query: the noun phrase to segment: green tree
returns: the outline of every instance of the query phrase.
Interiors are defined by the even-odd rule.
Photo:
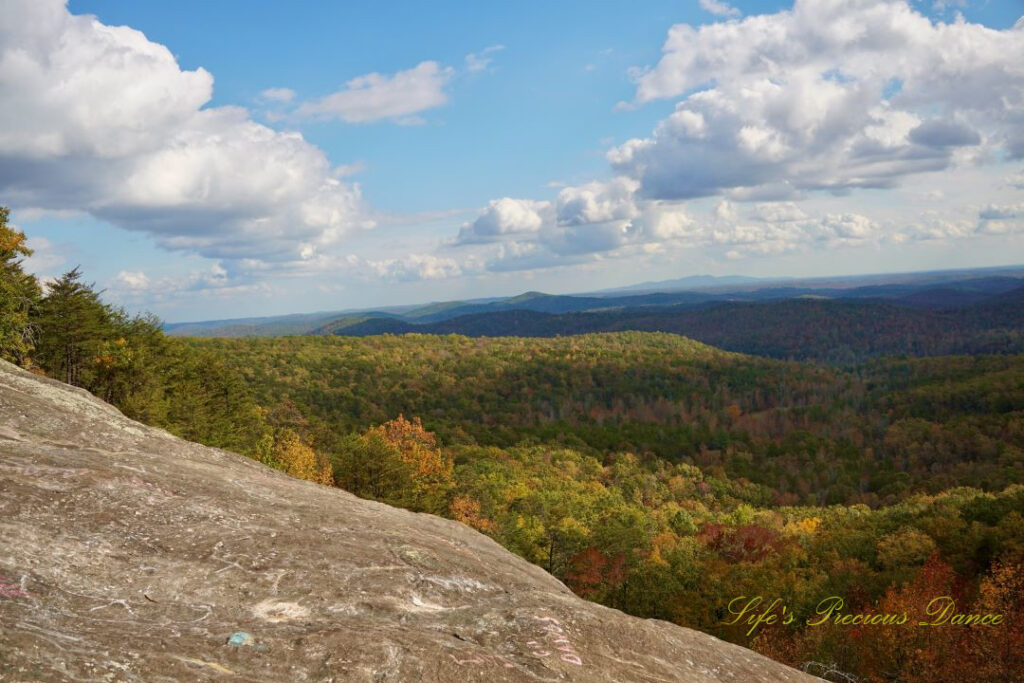
[[[162,337],[166,347],[154,360],[160,384],[159,403],[150,402],[139,407],[151,411],[159,418],[156,424],[183,438],[249,455],[255,455],[268,430],[265,413],[255,402],[241,374],[229,366],[222,357],[193,349],[178,340]]]
[[[51,284],[39,307],[38,321],[39,335],[34,356],[36,360],[50,375],[67,383],[87,388],[95,375],[94,368],[97,362],[101,344],[109,335],[113,322],[111,312],[102,302],[93,287],[82,282],[80,269],[76,267]]]
[[[117,406],[126,416],[150,424],[163,424],[166,420],[166,399],[167,392],[165,368],[171,345],[162,332],[159,321],[155,316],[147,315],[130,318],[122,311],[111,311],[112,324],[108,334],[100,341],[92,370],[94,375],[88,389],[104,400]]]
[[[335,480],[339,486],[357,495],[420,511],[442,514],[449,513],[453,484],[453,466],[451,460],[443,456],[432,433],[425,430],[417,417],[410,421],[400,417],[370,429],[360,435],[353,435],[341,441],[331,457]]]
[[[410,508],[415,504],[413,492],[413,466],[403,459],[397,446],[389,441],[380,433],[371,431],[363,434],[353,434],[341,441],[330,456],[335,480],[338,486],[358,496]]]

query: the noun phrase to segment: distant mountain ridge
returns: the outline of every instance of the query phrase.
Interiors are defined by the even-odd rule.
[[[543,337],[629,330],[677,333],[722,349],[782,359],[810,359],[842,364],[885,355],[925,356],[984,353],[1024,353],[1024,286],[1013,290],[990,296],[973,305],[958,305],[936,309],[920,305],[931,297],[913,294],[913,301],[870,299],[789,298],[769,301],[707,302],[696,305],[656,306],[556,314],[520,309],[489,313],[476,313],[428,324],[416,324],[397,319],[372,318],[333,332],[353,336],[408,333]]]
[[[164,328],[169,334],[183,336],[268,336],[342,334],[364,335],[382,333],[462,331],[467,334],[521,334],[532,336],[578,333],[564,330],[601,331],[639,317],[647,319],[659,311],[664,316],[674,315],[685,309],[698,310],[710,304],[755,303],[801,299],[834,300],[878,300],[907,309],[937,310],[976,306],[1024,285],[1024,267],[961,271],[852,278],[765,281],[752,278],[699,276],[579,295],[554,295],[533,291],[507,298],[441,302],[424,305],[290,315],[262,318],[167,324]],[[594,314],[583,323],[574,319],[571,324],[546,322],[541,328],[536,328],[537,318],[528,326],[524,316],[508,315],[515,311],[553,315]],[[668,323],[648,323],[660,331],[673,331]],[[679,283],[689,283],[692,289],[670,290]],[[667,291],[648,291],[647,286],[663,285]],[[481,324],[476,316],[496,316]],[[473,316],[458,323],[447,322]]]

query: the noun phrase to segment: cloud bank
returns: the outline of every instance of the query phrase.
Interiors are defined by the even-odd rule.
[[[106,26],[91,16],[70,15],[63,0],[9,0],[0,30],[0,187],[5,201],[19,208],[82,211],[126,229],[150,234],[160,246],[218,259],[302,260],[301,249],[331,244],[350,231],[371,226],[357,186],[337,179],[324,153],[296,133],[275,131],[252,120],[243,108],[209,107],[214,79],[205,69],[182,70],[169,50],[130,28]],[[269,99],[286,100],[285,90],[264,92]]]
[[[613,179],[563,188],[553,202],[506,198],[492,201],[476,220],[461,227],[456,246],[500,243],[488,265],[493,270],[557,266],[683,247],[711,248],[733,258],[751,254],[782,254],[810,248],[890,244],[1017,232],[1022,219],[1018,205],[994,205],[980,210],[975,219],[942,217],[926,210],[913,217],[870,217],[872,201],[849,202],[843,210],[807,206],[817,197],[899,188],[907,180],[947,171],[1003,164],[1024,158],[1024,20],[1008,30],[992,29],[957,18],[950,23],[932,21],[903,0],[798,0],[790,11],[743,18],[727,3],[700,0],[705,11],[729,19],[697,27],[681,24],[671,27],[656,65],[632,71],[637,90],[627,109],[666,99],[676,100],[674,111],[656,125],[650,136],[627,140],[606,152]],[[1018,173],[1005,184],[1021,187]]]
[[[607,154],[615,171],[641,180],[644,196],[662,199],[686,199],[784,183],[795,190],[834,190],[892,187],[907,175],[946,169],[959,157],[1020,159],[1024,154],[1024,25],[1000,31],[958,19],[952,23],[933,22],[901,0],[797,0],[792,10],[703,26],[676,25],[670,29],[658,64],[635,73],[637,105],[660,99],[680,98],[673,113],[659,124],[650,137],[629,140]]]

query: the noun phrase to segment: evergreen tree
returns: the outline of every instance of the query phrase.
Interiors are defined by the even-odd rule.
[[[104,400],[117,406],[125,415],[148,424],[162,424],[166,417],[166,378],[164,368],[169,351],[169,344],[161,329],[159,320],[149,314],[130,318],[124,311],[114,310],[109,312],[112,324],[99,345],[93,369],[93,377],[88,389]]]
[[[47,294],[39,305],[38,325],[40,330],[34,359],[52,376],[70,384],[87,388],[94,377],[101,344],[112,328],[114,322],[112,313],[102,302],[93,287],[82,282],[80,270],[77,266],[50,285]]]

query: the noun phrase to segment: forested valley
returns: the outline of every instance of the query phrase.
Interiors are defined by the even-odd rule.
[[[0,356],[28,369],[84,388],[136,419],[195,441],[240,452],[295,476],[343,488],[364,497],[460,520],[555,575],[578,594],[638,616],[670,620],[744,645],[834,681],[1011,680],[1024,665],[1024,356],[1005,353],[926,357],[886,356],[828,365],[730,353],[671,333],[631,331],[546,338],[401,335],[209,339],[168,338],[153,317],[133,316],[108,304],[76,268],[45,287],[21,267],[29,251],[23,234],[6,225],[7,211],[0,214]],[[1004,615],[1001,625],[916,627],[930,599],[953,597],[958,612]],[[909,614],[906,627],[816,621],[823,599],[842,598],[841,614]],[[754,626],[736,618],[736,607],[758,597],[796,617]],[[803,333],[798,319],[784,319],[776,332],[795,344]]]

